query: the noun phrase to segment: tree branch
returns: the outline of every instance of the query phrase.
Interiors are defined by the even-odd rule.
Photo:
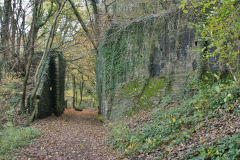
[[[72,0],[68,0],[71,5],[75,15],[76,15],[77,18],[82,27],[86,34],[86,35],[91,42],[95,50],[97,50],[97,47],[90,33],[83,20],[79,12],[78,12],[76,7],[73,1]]]

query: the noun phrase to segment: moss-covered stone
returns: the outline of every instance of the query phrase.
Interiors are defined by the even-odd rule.
[[[163,78],[155,77],[150,80],[144,89],[144,90],[139,100],[139,104],[141,108],[146,109],[144,108],[148,108],[157,103],[160,101],[161,94],[160,90],[164,88],[165,86],[165,80]]]
[[[121,90],[122,91],[121,96],[128,98],[131,98],[135,96],[141,91],[142,87],[143,87],[144,81],[143,79],[137,79],[135,80],[130,82],[124,85]]]

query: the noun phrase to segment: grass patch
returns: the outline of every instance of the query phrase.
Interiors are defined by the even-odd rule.
[[[19,147],[21,147],[26,146],[30,144],[32,139],[36,138],[41,135],[37,129],[33,129],[28,127],[24,128],[18,128],[10,127],[8,128],[7,128],[1,132],[0,133],[1,137],[0,138],[0,159],[10,159],[11,157],[10,155]]]

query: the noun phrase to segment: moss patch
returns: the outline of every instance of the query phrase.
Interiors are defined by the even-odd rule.
[[[130,116],[135,114],[139,112],[139,109],[145,110],[154,106],[157,105],[163,95],[168,94],[170,91],[168,84],[166,82],[165,77],[161,76],[150,79],[147,83],[145,79],[137,79],[133,81],[126,84],[122,87],[120,96],[123,98],[133,99],[132,100],[136,102],[135,108],[134,108],[127,114]],[[166,87],[167,87],[167,89],[163,89]],[[163,90],[165,91],[160,91]],[[142,90],[143,88],[143,92]]]
[[[137,80],[128,83],[123,86],[121,90],[122,91],[121,96],[124,97],[128,98],[132,98],[138,94],[142,88],[144,83],[144,80],[142,79],[135,79]]]
[[[140,107],[144,109],[147,108],[152,107],[150,106],[154,105],[154,103],[152,98],[158,98],[160,99],[161,94],[160,96],[159,90],[164,88],[165,86],[165,79],[161,77],[156,77],[152,79],[151,79],[144,89],[143,93],[140,98],[139,101],[139,103]]]

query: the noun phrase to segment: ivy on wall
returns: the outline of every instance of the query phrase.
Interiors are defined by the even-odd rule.
[[[163,30],[167,23],[171,24],[175,27],[173,23],[175,23],[176,19],[172,22],[171,19],[175,13],[174,12],[167,17],[163,17],[160,14],[159,17],[153,16],[149,16],[137,21],[133,21],[133,22],[129,24],[119,25],[114,25],[109,29],[105,33],[104,37],[101,42],[98,49],[99,53],[97,59],[97,92],[100,103],[101,108],[100,109],[102,114],[108,114],[104,116],[110,117],[112,105],[116,91],[117,86],[120,84],[127,83],[139,78],[146,79],[154,75],[151,74],[153,59],[149,58],[155,53],[154,48],[159,47],[159,36],[164,36]],[[178,31],[173,29],[170,31],[174,33]]]

